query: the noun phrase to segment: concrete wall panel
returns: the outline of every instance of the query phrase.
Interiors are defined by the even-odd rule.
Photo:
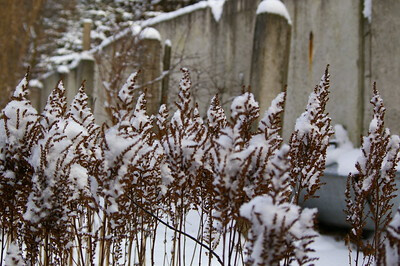
[[[370,84],[366,84],[365,93],[365,109],[364,132],[368,131],[368,126],[372,116],[371,115],[372,106],[369,102],[372,92],[372,82],[376,81],[378,90],[383,98],[386,108],[385,125],[390,128],[392,133],[396,134],[400,134],[400,80],[399,76],[400,72],[400,46],[399,42],[400,30],[400,1],[396,0],[387,0],[383,1],[377,0],[372,0],[372,7],[371,36],[370,58],[371,62],[370,64],[371,72]]]
[[[359,67],[360,61],[360,22],[361,6],[359,0],[340,0],[336,1],[316,0],[285,0],[284,2],[287,6],[293,22],[288,82],[288,94],[285,113],[284,130],[285,139],[288,139],[293,129],[297,117],[304,111],[309,95],[322,76],[326,65],[330,63],[331,83],[331,89],[330,100],[327,106],[327,110],[333,119],[332,124],[340,123],[346,127],[353,142],[359,142],[360,130],[362,118],[361,109],[362,98],[360,92],[361,87],[359,78],[362,74]]]

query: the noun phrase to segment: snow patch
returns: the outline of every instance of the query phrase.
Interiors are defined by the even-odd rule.
[[[337,174],[343,176],[347,177],[349,173],[355,173],[358,171],[355,167],[357,160],[361,155],[361,151],[359,148],[355,148],[351,142],[346,131],[342,125],[335,125],[334,127],[335,135],[336,147],[330,145],[327,149],[326,165],[328,166],[333,164],[337,164]]]
[[[37,79],[33,79],[29,81],[29,86],[31,87],[38,88],[42,89],[43,87],[43,83],[41,82]]]
[[[68,66],[62,65],[57,67],[57,72],[59,73],[66,74],[64,73],[68,73],[70,72],[70,68],[69,70]]]
[[[148,27],[144,29],[140,32],[139,39],[143,40],[144,39],[148,39],[161,41],[161,36],[159,32],[159,31],[154,28],[150,27]]]
[[[225,1],[226,0],[208,0],[208,2],[215,20],[216,21],[218,22],[220,19],[223,12],[223,8]]]
[[[92,19],[87,18],[83,20],[83,23],[85,24],[88,23],[86,24],[90,23],[93,23]]]
[[[372,0],[364,0],[364,4],[363,13],[364,18],[367,18],[369,23],[371,23],[372,17]]]
[[[187,6],[178,10],[162,14],[156,17],[147,20],[142,23],[142,27],[151,26],[157,24],[164,21],[170,20],[175,18],[192,12],[198,10],[203,9],[209,7],[209,3],[206,1],[202,1],[193,5]]]
[[[269,13],[279,15],[287,19],[288,23],[291,24],[291,19],[289,14],[288,11],[285,6],[281,1],[277,0],[264,0],[258,6],[256,14]]]

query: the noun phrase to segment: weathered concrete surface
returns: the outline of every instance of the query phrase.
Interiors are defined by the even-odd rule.
[[[60,75],[56,72],[55,72],[50,75],[49,75],[44,79],[42,80],[43,88],[41,89],[40,98],[40,110],[37,111],[41,112],[46,104],[47,100],[48,97],[51,92],[56,86],[60,79]]]
[[[161,75],[161,62],[162,46],[160,40],[154,39],[143,39],[139,44],[139,46],[144,48],[141,50],[142,54],[140,58],[140,64],[142,72],[139,76],[138,80],[140,84],[146,88],[147,103],[147,110],[149,114],[157,114],[161,101],[161,83],[158,79]]]
[[[292,31],[291,50],[289,62],[288,87],[288,95],[286,105],[283,136],[288,139],[293,129],[297,117],[304,111],[309,95],[322,76],[326,65],[330,63],[331,83],[331,89],[330,100],[327,106],[327,111],[331,114],[333,124],[339,123],[346,127],[353,142],[358,143],[361,132],[362,115],[361,108],[362,103],[360,78],[361,72],[359,67],[360,57],[360,21],[361,9],[360,0],[339,0],[335,1],[317,0],[285,0],[284,2],[288,9],[293,23]]]
[[[251,86],[260,105],[260,115],[262,116],[269,106],[271,102],[284,88],[287,83],[287,71],[288,67],[290,50],[290,40],[291,26],[286,18],[279,15],[267,13],[262,13],[257,15],[255,30],[254,35],[252,60],[251,71]]]
[[[371,41],[370,52],[371,83],[377,81],[377,88],[383,98],[386,108],[385,125],[390,128],[392,133],[396,134],[400,134],[400,80],[399,76],[400,72],[400,45],[399,41],[400,31],[400,21],[399,17],[400,7],[400,1],[396,0],[387,0],[383,1],[375,0],[372,3]],[[365,109],[364,132],[368,131],[368,125],[371,119],[371,114],[372,106],[369,102],[372,93],[372,84],[365,88]]]
[[[210,90],[210,77],[211,73],[208,72],[212,63],[209,52],[212,44],[211,39],[211,28],[214,27],[212,14],[210,8],[203,8],[190,13],[179,16],[171,20],[167,20],[151,26],[159,31],[162,39],[162,43],[168,40],[171,42],[171,62],[172,72],[169,81],[169,99],[168,103],[170,108],[175,108],[174,101],[177,97],[179,82],[181,75],[180,68],[184,67],[190,69],[193,87],[192,92],[193,99],[199,102],[201,106],[205,106],[210,94],[214,94]]]
[[[224,107],[228,112],[232,98],[240,94],[244,85],[252,85],[252,91],[260,97],[262,109],[268,107],[270,100],[282,89],[282,85],[269,84],[284,84],[286,69],[287,73],[288,92],[284,120],[284,138],[288,140],[298,116],[304,111],[309,95],[319,81],[327,64],[330,64],[331,82],[331,92],[327,110],[335,123],[343,124],[349,132],[351,140],[357,145],[360,141],[359,135],[366,132],[370,118],[370,100],[372,81],[377,82],[387,107],[387,125],[397,134],[400,130],[399,106],[400,93],[398,89],[400,66],[399,53],[400,21],[398,15],[400,8],[400,0],[372,1],[372,25],[362,16],[363,0],[281,0],[286,5],[292,21],[289,62],[287,69],[266,55],[257,57],[258,53],[274,54],[275,58],[282,58],[286,55],[277,55],[287,43],[283,36],[276,33],[282,25],[266,23],[266,27],[255,32],[256,18],[256,9],[261,0],[227,0],[224,5],[222,16],[216,21],[210,7],[205,5],[201,8],[164,20],[147,25],[159,30],[162,45],[169,39],[171,43],[171,64],[172,72],[169,79],[168,105],[173,110],[181,74],[178,68],[185,67],[190,69],[193,84],[192,91],[193,100],[198,103],[203,116],[214,93],[219,93]],[[106,97],[102,83],[104,79],[101,68],[111,69],[107,62],[99,63],[95,61],[93,82],[87,77],[87,83],[94,83],[93,92],[88,87],[88,93],[93,95],[95,117],[99,123],[109,120],[109,116],[105,111],[104,104]],[[69,99],[74,96],[83,78],[79,73],[72,70],[63,77],[68,90]],[[44,87],[40,103],[44,104],[48,94],[63,75],[54,73],[43,81]],[[127,39],[133,40],[134,36],[127,36],[116,42],[109,45],[102,50],[104,54],[115,52],[115,47],[122,46]],[[118,78],[124,82],[130,73],[142,67],[132,65],[124,70]],[[163,54],[158,54],[154,67],[163,69],[162,62]],[[284,39],[267,39],[274,34]],[[255,59],[252,66],[253,46]],[[155,101],[162,96],[154,96]],[[153,80],[156,75],[150,75]],[[137,49],[132,45],[131,50]]]
[[[38,87],[34,87],[30,86],[30,92],[28,96],[28,98],[31,102],[32,106],[38,110],[41,110],[41,91],[42,89]]]
[[[242,90],[242,86],[246,86],[250,85],[251,65],[253,42],[256,17],[256,11],[259,1],[257,0],[233,0],[225,2],[224,9],[221,19],[217,25],[219,30],[213,33],[214,37],[213,39],[217,40],[217,45],[212,47],[212,57],[220,56],[218,60],[214,63],[217,67],[217,72],[220,77],[220,84],[218,88],[220,93],[224,96],[222,100],[225,109],[229,111],[232,98],[241,94]]]
[[[250,76],[252,44],[255,21],[255,13],[259,0],[233,0],[225,2],[224,9],[220,20],[216,21],[209,7],[202,9],[153,25],[160,33],[164,41],[170,40],[172,45],[172,61],[171,66],[175,68],[170,80],[170,99],[175,99],[181,74],[178,70],[180,66],[190,69],[193,87],[192,89],[193,99],[199,103],[200,111],[204,114],[209,105],[210,100],[217,92],[222,98],[225,109],[229,110],[231,99],[241,93],[243,85],[250,85]]]
[[[54,72],[49,75],[44,79],[42,80],[43,86],[40,92],[36,92],[40,97],[40,101],[35,101],[38,106],[39,111],[43,109],[47,101],[47,98],[50,93],[57,85],[60,80],[62,80],[66,91],[67,101],[70,103],[75,96],[77,92],[83,81],[85,81],[85,85],[86,91],[89,97],[89,105],[92,105],[92,97],[94,85],[94,70],[95,64],[94,60],[90,59],[82,59],[79,63],[75,68],[71,69],[67,72],[63,73]]]
[[[146,33],[139,32],[135,35],[128,35],[120,41],[113,43],[103,48],[101,54],[97,59],[93,73],[94,85],[93,97],[94,105],[93,110],[97,123],[101,124],[105,122],[109,122],[111,118],[111,113],[106,109],[105,103],[115,104],[117,95],[119,90],[126,81],[130,74],[137,71],[141,71],[137,79],[137,86],[141,88],[137,90],[137,94],[147,88],[148,110],[150,114],[156,113],[160,104],[161,74],[161,45],[160,40],[152,38],[146,38]],[[112,92],[108,94],[105,89],[106,82]]]
[[[166,74],[163,78],[162,80],[161,89],[161,104],[163,104],[168,105],[169,85],[170,74]],[[163,71],[169,71],[171,67],[171,45],[168,40],[168,42],[165,42],[164,46],[163,61]]]
[[[85,91],[88,96],[89,100],[89,105],[92,109],[93,105],[93,100],[94,78],[94,74],[93,76],[94,71],[95,63],[93,59],[85,59],[80,61],[80,63],[77,68],[76,73],[77,73],[75,82],[73,84],[75,93],[77,93],[77,89],[75,86],[80,84],[83,81],[85,81]]]

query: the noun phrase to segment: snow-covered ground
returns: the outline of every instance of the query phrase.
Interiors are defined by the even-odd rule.
[[[346,246],[342,236],[328,235],[324,235],[322,234],[317,237],[311,247],[316,251],[311,256],[320,258],[315,263],[315,265],[328,266],[349,265],[349,252],[347,246]],[[158,230],[155,257],[155,265],[169,265],[171,258],[170,251],[172,247],[172,243],[173,231],[160,224]],[[200,246],[190,239],[186,239],[185,248],[185,265],[200,265],[199,260],[199,254]],[[198,232],[198,225],[200,221],[200,216],[196,211],[192,211],[187,215],[186,232],[192,236],[196,236]],[[203,248],[201,259],[201,265],[208,265],[208,256]],[[215,251],[220,257],[222,254],[222,248],[220,244]],[[213,258],[212,265],[219,265],[217,260]],[[150,258],[148,255],[148,262],[151,266]],[[243,265],[241,262],[236,265]],[[353,253],[353,258],[355,257]]]

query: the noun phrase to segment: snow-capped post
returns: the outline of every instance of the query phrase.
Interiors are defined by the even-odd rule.
[[[42,82],[36,79],[34,79],[29,81],[30,93],[27,97],[31,102],[32,106],[37,110],[39,110],[41,105],[41,97],[43,86]]]
[[[83,25],[82,48],[83,51],[87,51],[90,50],[91,36],[92,20],[88,19],[86,19],[83,21]]]
[[[264,0],[258,5],[254,36],[251,66],[251,86],[255,95],[257,100],[260,101],[260,113],[264,113],[268,107],[270,102],[274,99],[277,94],[282,91],[287,82],[288,65],[290,49],[291,27],[291,20],[288,12],[284,4],[278,0]]]
[[[140,66],[143,71],[139,79],[140,86],[147,88],[148,112],[150,114],[157,114],[160,105],[161,83],[162,74],[161,71],[161,60],[162,50],[161,37],[159,32],[153,28],[149,27],[143,29],[139,34],[139,50],[142,55],[139,59],[140,61]]]

